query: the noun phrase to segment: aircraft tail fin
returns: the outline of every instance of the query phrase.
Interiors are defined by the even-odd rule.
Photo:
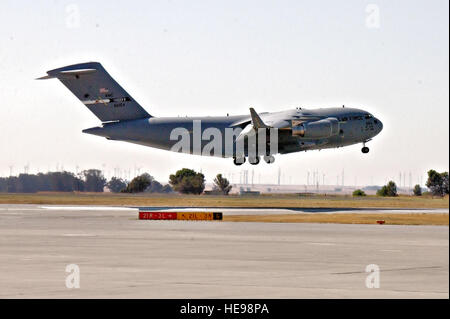
[[[45,79],[56,78],[62,82],[81,102],[103,122],[127,120],[131,120],[152,117],[110,76],[100,63],[96,62],[80,63],[48,71],[46,76],[38,79]]]

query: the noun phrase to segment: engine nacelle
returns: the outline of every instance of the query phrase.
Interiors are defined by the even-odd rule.
[[[292,127],[292,136],[298,136],[306,138],[327,138],[339,134],[339,121],[335,118],[326,118],[326,119],[310,122],[303,123]]]

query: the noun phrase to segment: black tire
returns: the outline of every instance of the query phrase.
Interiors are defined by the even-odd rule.
[[[246,160],[245,157],[244,157],[242,162],[237,162],[237,158],[235,158],[237,157],[233,158],[233,161],[234,165],[239,166],[245,163]]]
[[[259,156],[256,156],[255,158],[251,160],[249,157],[249,163],[252,165],[258,165],[260,161],[260,160]]]
[[[271,164],[274,163],[275,159],[275,157],[273,156],[267,155],[269,156],[264,156],[264,160],[267,164]]]

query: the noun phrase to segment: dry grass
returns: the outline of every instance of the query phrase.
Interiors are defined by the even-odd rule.
[[[444,213],[408,214],[338,214],[323,214],[316,213],[312,214],[297,214],[275,215],[226,215],[223,220],[230,222],[259,222],[292,223],[327,223],[350,224],[377,224],[377,221],[384,220],[386,225],[449,225],[449,215]]]
[[[328,196],[322,195],[302,197],[295,195],[266,195],[251,197],[230,196],[182,195],[143,195],[100,193],[49,193],[27,194],[4,194],[0,195],[0,204],[44,204],[67,205],[102,205],[125,206],[163,206],[212,207],[268,207],[293,208],[297,207],[306,208],[449,208],[449,197],[442,198],[402,196],[394,198],[383,198],[371,196],[356,198],[349,196]]]

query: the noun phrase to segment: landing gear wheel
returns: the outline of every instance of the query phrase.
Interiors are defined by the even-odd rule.
[[[259,164],[260,160],[260,158],[261,157],[257,156],[252,158],[250,157],[249,156],[249,161],[251,165],[255,165]]]
[[[234,157],[233,160],[234,165],[240,166],[240,165],[244,164],[246,160],[245,157]]]
[[[366,154],[369,153],[369,148],[365,146],[361,149],[362,153]]]
[[[264,157],[264,161],[268,164],[274,163],[275,159],[275,157],[271,155],[265,155]]]

